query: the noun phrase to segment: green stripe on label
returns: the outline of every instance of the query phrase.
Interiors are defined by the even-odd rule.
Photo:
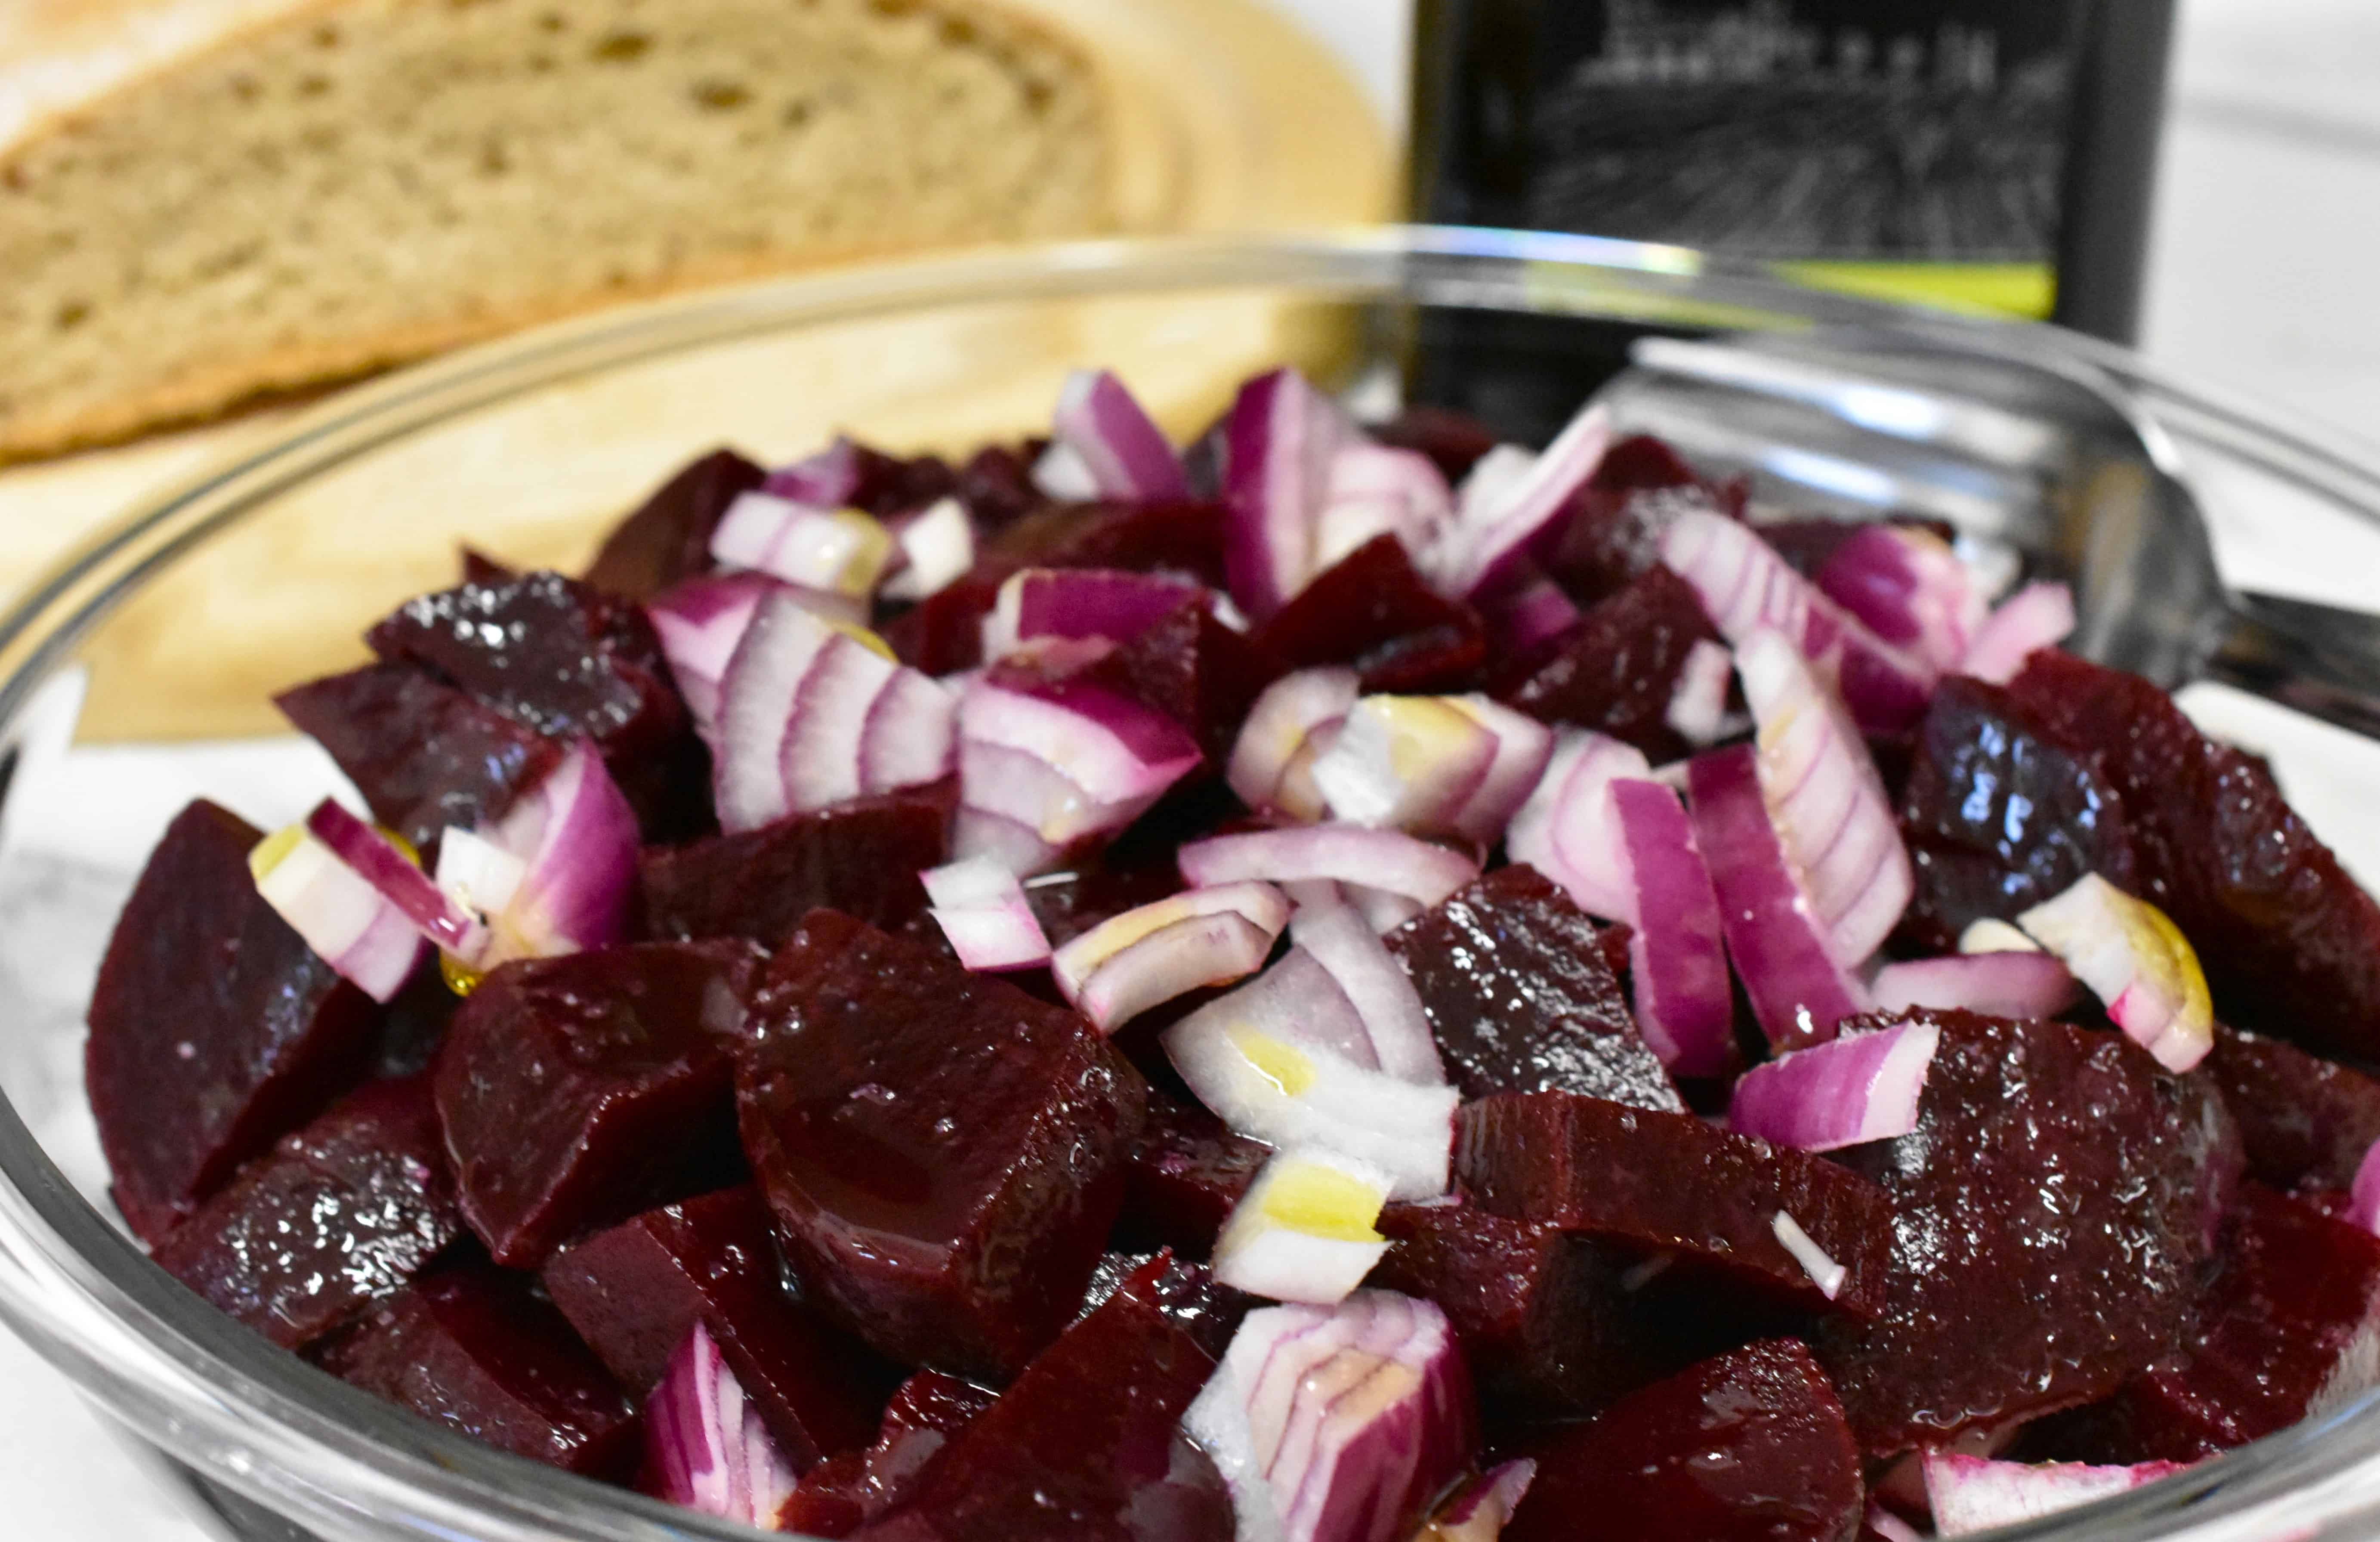
[[[1960,310],[2046,319],[2053,308],[2057,285],[2052,267],[2046,262],[1973,263],[1807,261],[1776,263],[1777,270],[1805,285],[1855,295]]]

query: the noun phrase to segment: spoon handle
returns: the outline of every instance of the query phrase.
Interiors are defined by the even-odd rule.
[[[2202,672],[2205,678],[2229,685],[2374,738],[2380,738],[2380,615],[2266,594],[2243,592],[2232,594]]]

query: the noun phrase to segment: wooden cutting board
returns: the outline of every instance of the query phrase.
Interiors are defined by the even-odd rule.
[[[972,439],[1041,424],[1064,369],[1091,361],[1119,369],[1177,433],[1192,431],[1240,377],[1278,358],[1320,361],[1334,345],[1307,310],[1264,298],[1219,297],[1181,303],[1111,300],[836,328],[835,335],[718,351],[698,361],[550,394],[459,438],[359,467],[300,508],[231,540],[124,612],[90,647],[93,683],[82,732],[97,738],[261,732],[278,725],[264,698],[273,688],[362,657],[356,632],[404,594],[450,582],[457,538],[516,563],[569,565],[584,560],[603,524],[682,458],[724,441],[765,457],[795,455],[838,427],[856,428],[903,449],[961,449]],[[1374,222],[1392,212],[1394,159],[1378,117],[1329,51],[1259,0],[1007,0],[1051,18],[1093,45],[1116,107],[1122,212],[1131,231],[1217,231]],[[279,408],[119,448],[0,470],[0,592],[14,592],[94,531],[215,462],[271,439],[298,409]],[[33,0],[0,9],[0,137],[37,110],[73,99],[285,0]],[[421,496],[441,477],[445,497]]]

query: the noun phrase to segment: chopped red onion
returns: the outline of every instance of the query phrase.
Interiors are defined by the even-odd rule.
[[[1821,1294],[1829,1301],[1836,1299],[1848,1276],[1848,1268],[1825,1252],[1789,1212],[1781,1209],[1773,1213],[1771,1231],[1779,1242],[1794,1259]]]
[[[1047,637],[1128,641],[1200,590],[1196,584],[1165,576],[1121,570],[1027,568],[1011,576],[1001,587],[993,609],[983,620],[983,652],[987,662],[1005,656],[1022,644]]]
[[[941,780],[955,769],[957,696],[950,689],[915,669],[899,668],[868,710],[859,747],[859,779],[862,792],[870,795]]]
[[[1078,503],[1094,501],[1100,496],[1097,477],[1076,448],[1062,442],[1053,442],[1037,460],[1031,473],[1031,481],[1037,490],[1052,500]]]
[[[1278,1301],[1333,1305],[1355,1291],[1387,1251],[1387,1242],[1375,1227],[1392,1184],[1387,1174],[1370,1165],[1324,1149],[1278,1151],[1240,1197],[1213,1246],[1214,1278],[1222,1285]]]
[[[1730,1129],[1781,1146],[1824,1151],[1908,1134],[1916,1127],[1920,1099],[1938,1044],[1939,1029],[1929,1023],[1908,1022],[1788,1052],[1744,1073],[1733,1088],[1729,1116]]]
[[[1468,799],[1452,815],[1449,822],[1455,832],[1484,845],[1493,844],[1534,790],[1553,751],[1553,730],[1534,718],[1475,694],[1441,698],[1451,708],[1469,717],[1496,739],[1496,748],[1487,771]]]
[[[1379,1071],[1378,1054],[1365,1018],[1330,972],[1306,950],[1293,946],[1280,960],[1253,979],[1198,1010],[1200,1014],[1212,1014],[1295,1044],[1325,1050],[1362,1071]]]
[[[1324,505],[1318,515],[1311,571],[1318,574],[1380,534],[1395,535],[1409,552],[1426,551],[1452,514],[1453,496],[1437,465],[1420,452],[1359,440],[1342,446],[1331,459]]]
[[[1527,863],[1564,888],[1583,910],[1610,919],[1630,920],[1635,896],[1625,878],[1625,853],[1609,789],[1618,778],[1649,778],[1652,770],[1641,751],[1610,736],[1573,728],[1560,730],[1537,784],[1508,824],[1505,844],[1512,860]]]
[[[1621,777],[1611,782],[1609,795],[1620,834],[1623,882],[1632,894],[1629,913],[1631,976],[1635,1018],[1645,1038],[1669,1070],[1682,1076],[1721,1076],[1734,1064],[1733,1002],[1718,905],[1687,817],[1675,790],[1655,781]]]
[[[778,1529],[778,1515],[793,1491],[797,1477],[703,1324],[698,1320],[669,1361],[662,1381],[646,1401],[644,1428],[647,1479],[655,1496],[707,1514],[771,1530]]]
[[[2016,917],[2016,924],[2062,962],[2104,1002],[2109,1019],[2170,1070],[2184,1073],[2204,1059],[2213,1047],[2213,1014],[2209,991],[2200,962],[2188,939],[2160,908],[2121,891],[2095,873]]]
[[[1428,907],[1439,903],[1478,876],[1479,864],[1463,855],[1401,832],[1339,824],[1226,834],[1183,844],[1176,856],[1184,879],[1196,887],[1256,880],[1280,883],[1321,878],[1388,892]]]
[[[386,835],[334,801],[325,799],[310,811],[305,822],[307,831],[397,909],[426,941],[467,961],[483,950],[487,940],[484,927],[443,891]]]
[[[977,971],[1001,971],[1027,967],[1046,962],[1050,957],[1050,945],[1014,872],[996,862],[980,858],[952,863],[918,874],[931,904],[929,912],[949,941],[964,967]]]
[[[416,924],[393,899],[310,828],[310,822],[291,826],[259,843],[249,854],[249,868],[258,892],[319,957],[376,1001],[386,1002],[401,990],[420,957],[424,939]],[[390,859],[409,868],[392,849]]]
[[[847,597],[871,594],[894,553],[892,539],[872,517],[856,510],[816,507],[757,491],[740,494],[727,508],[710,540],[710,555],[724,566],[765,573],[797,587]]]
[[[1336,666],[1300,670],[1276,681],[1258,697],[1241,727],[1225,776],[1233,792],[1253,810],[1274,809],[1298,819],[1318,820],[1323,812],[1318,790],[1310,787],[1311,755],[1303,755],[1317,729],[1338,723],[1355,704],[1361,690],[1355,671]],[[1296,784],[1284,786],[1292,768],[1301,764],[1308,770]]]
[[[958,707],[961,802],[1017,822],[1051,848],[1062,848],[1075,839],[1122,829],[1203,759],[1196,742],[1174,722],[1112,692],[1069,682],[1030,686],[1000,686],[979,677],[970,682]]]
[[[1482,496],[1478,515],[1454,524],[1430,565],[1438,586],[1445,593],[1463,599],[1493,589],[1541,532],[1559,517],[1595,473],[1611,442],[1609,415],[1601,403],[1590,403],[1565,426],[1552,443],[1492,501]]]
[[[2380,1141],[2375,1141],[2361,1160],[2351,1185],[2349,1209],[2345,1219],[2369,1232],[2380,1234]]]
[[[1541,574],[1533,574],[1496,599],[1487,607],[1486,619],[1497,648],[1516,655],[1566,631],[1584,614],[1560,587]]]
[[[1772,1044],[1804,1043],[1830,1038],[1839,1021],[1865,1009],[1865,992],[1858,980],[1834,961],[1764,802],[1753,746],[1745,745],[1698,755],[1687,767],[1691,821],[1718,903],[1727,949],[1762,1027]]]
[[[1662,561],[1694,588],[1718,633],[1739,650],[1753,633],[1766,628],[1779,633],[1839,690],[1861,730],[1868,732],[1899,732],[1922,716],[1937,674],[1921,660],[1886,643],[1799,575],[1751,528],[1710,508],[1689,506],[1674,511],[1658,538]]]
[[[1350,823],[1419,832],[1449,831],[1482,787],[1501,749],[1500,738],[1476,717],[1442,698],[1376,695],[1361,698],[1349,711],[1330,743],[1313,761],[1313,780],[1333,817]]]
[[[797,813],[822,808],[859,795],[864,790],[861,771],[861,749],[875,703],[900,672],[900,666],[851,636],[840,634],[829,641],[805,677],[793,713],[781,732],[780,764],[788,811]]]
[[[2059,959],[2040,951],[1987,951],[1889,964],[1876,971],[1869,990],[1876,1009],[1896,1014],[1916,1008],[1960,1009],[1988,1015],[2018,1019],[2053,1018],[2073,1003],[2080,992],[2078,982]]]
[[[1506,503],[1536,462],[1536,453],[1518,444],[1507,443],[1497,444],[1474,463],[1456,491],[1456,518],[1463,525],[1475,528],[1484,527],[1493,509]]]
[[[763,574],[703,574],[682,582],[644,605],[676,684],[699,730],[708,737],[714,727],[722,676],[759,601],[776,584]]]
[[[1363,915],[1349,905],[1300,906],[1289,923],[1293,948],[1314,960],[1330,978],[1360,1023],[1367,1056],[1361,1061],[1402,1080],[1427,1086],[1442,1085],[1447,1079],[1428,1017],[1409,976],[1381,942],[1378,931]]]
[[[1979,628],[1957,672],[1997,685],[2005,685],[2015,678],[2034,652],[2060,643],[2075,629],[2076,618],[2070,589],[2059,582],[2030,583],[1994,609]]]
[[[785,591],[762,597],[722,678],[714,741],[713,797],[722,829],[732,833],[763,826],[791,812],[781,757],[787,726],[794,717],[806,678],[821,654],[840,634]]]
[[[1819,589],[1885,642],[1906,650],[1939,674],[1957,669],[1985,619],[1986,601],[1979,584],[1950,546],[1927,530],[1875,522],[1862,527],[1840,544],[1815,577]]]
[[[2161,1461],[2121,1466],[2056,1463],[2026,1464],[1928,1450],[1922,1456],[1925,1485],[1937,1536],[1951,1537],[2031,1521],[2130,1490],[2185,1470],[2188,1464]]]
[[[1130,502],[1179,501],[1189,495],[1178,452],[1129,391],[1111,370],[1071,371],[1062,387],[1053,417],[1053,441],[1069,448],[1087,469],[1097,496]]]
[[[1706,748],[1733,735],[1727,702],[1734,667],[1732,656],[1725,647],[1706,638],[1695,640],[1682,665],[1663,722],[1694,747]]]
[[[1259,970],[1291,914],[1289,901],[1269,883],[1245,882],[1189,891],[1118,914],[1074,938],[1050,956],[1051,974],[1062,995],[1104,1032],[1111,1032],[1133,1016],[1193,990],[1232,982]]]
[[[763,484],[763,491],[778,497],[820,508],[839,508],[848,505],[859,491],[863,472],[860,448],[846,436],[838,436],[831,444],[803,459],[771,472]]]
[[[636,816],[590,741],[581,738],[573,744],[558,766],[481,834],[523,862],[522,877],[501,913],[490,917],[492,942],[484,959],[465,961],[483,969],[512,958],[551,956],[615,943],[625,937],[637,866],[639,834]],[[445,887],[445,844],[442,840],[440,886]]]
[[[1985,917],[1973,922],[1962,931],[1958,941],[1958,950],[1962,955],[1998,953],[2040,953],[2044,951],[2040,944],[2010,923],[1994,918]]]
[[[1833,959],[1848,970],[1867,959],[1896,926],[1914,890],[1913,874],[1888,793],[1858,732],[1793,645],[1777,631],[1755,627],[1738,647],[1737,664],[1758,730],[1757,765],[1762,795]]]
[[[1232,1490],[1240,1537],[1275,1542],[1402,1542],[1429,1506],[1471,1463],[1478,1442],[1472,1385],[1450,1325],[1437,1305],[1393,1293],[1362,1289],[1330,1308],[1302,1305],[1261,1308],[1246,1317],[1213,1377],[1184,1417],[1184,1427],[1212,1459]]]
[[[1062,848],[1041,840],[1034,827],[1010,817],[985,809],[961,806],[953,814],[951,831],[951,855],[955,861],[982,860],[997,864],[1015,875],[1029,875],[1046,871],[1062,856]]]
[[[892,529],[903,560],[899,569],[890,576],[880,591],[886,600],[914,601],[929,598],[966,573],[977,560],[974,527],[965,506],[954,497],[944,496],[924,509],[897,521]]]
[[[1862,1530],[1872,1534],[1883,1542],[1925,1542],[1929,1534],[1923,1533],[1881,1503],[1872,1500],[1867,1506]]]
[[[1317,526],[1329,501],[1330,468],[1340,450],[1363,437],[1340,407],[1293,370],[1283,368],[1243,383],[1224,424],[1223,495],[1232,516],[1225,552],[1232,596],[1247,614],[1262,621],[1304,586],[1314,573]]]
[[[1510,1460],[1466,1482],[1446,1500],[1416,1537],[1415,1542],[1496,1542],[1533,1482],[1536,1467],[1535,1459]]]

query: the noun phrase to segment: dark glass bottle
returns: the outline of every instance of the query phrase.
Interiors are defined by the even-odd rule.
[[[1413,210],[1431,222],[1563,230],[1675,243],[1779,262],[1811,282],[1902,298],[1946,300],[2056,320],[2106,336],[2129,341],[2135,321],[2174,0],[1417,0],[1412,145]]]

